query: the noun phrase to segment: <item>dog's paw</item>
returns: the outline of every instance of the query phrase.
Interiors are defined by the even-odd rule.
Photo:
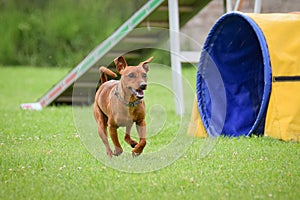
[[[138,156],[142,153],[144,148],[146,144],[146,140],[145,139],[141,139],[139,143],[136,145],[135,146],[132,151],[132,156],[134,157]]]
[[[132,152],[132,156],[135,157],[139,156],[141,153],[138,153]]]
[[[114,156],[118,156],[122,154],[123,152],[123,150],[118,148],[119,149],[115,149],[113,154]]]
[[[113,154],[114,156],[118,156],[122,154],[122,152],[114,152]]]
[[[109,158],[112,158],[113,152],[111,150],[107,150],[106,153]]]
[[[138,144],[137,144],[132,151],[132,156],[135,157],[139,156],[143,151],[143,146],[141,146]]]

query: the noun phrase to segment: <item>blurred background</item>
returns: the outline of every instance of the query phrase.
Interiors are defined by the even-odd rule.
[[[16,65],[29,66],[54,66],[71,68],[75,66],[96,46],[99,44],[111,34],[137,10],[148,1],[146,0],[116,0],[112,1],[102,0],[0,0],[0,65],[5,66],[7,65],[12,66]],[[195,40],[200,44],[203,44],[208,32],[215,22],[224,12],[224,4],[223,0],[213,0],[180,30]],[[279,12],[287,12],[300,10],[300,0],[262,0],[262,13]],[[188,41],[181,41],[182,50],[193,50],[200,51],[199,46]],[[244,0],[242,11],[247,12],[253,12],[254,0]]]
[[[1,37],[0,44],[0,65],[15,65],[48,66],[73,67],[78,63],[97,45],[111,34],[140,7],[147,1],[133,0],[128,1],[116,0],[112,1],[102,0],[0,0],[0,33]]]

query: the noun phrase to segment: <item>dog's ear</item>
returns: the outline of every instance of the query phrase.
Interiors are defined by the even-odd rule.
[[[115,57],[114,62],[116,66],[117,71],[120,72],[126,68],[127,67],[127,63],[124,57],[122,56],[116,58]]]
[[[149,71],[149,67],[148,63],[152,61],[153,57],[153,56],[147,59],[147,60],[140,63],[139,66],[143,67],[146,72],[147,72]]]

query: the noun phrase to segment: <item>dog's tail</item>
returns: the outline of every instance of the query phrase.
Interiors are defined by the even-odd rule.
[[[106,75],[108,75],[115,78],[117,77],[117,74],[116,74],[112,71],[105,67],[101,66],[99,69],[100,75],[100,82],[103,83],[107,81],[108,80]]]
[[[108,79],[107,80],[107,75],[112,76],[110,77],[115,77],[116,79],[117,75],[118,74],[116,74],[112,71],[105,67],[102,66],[99,68],[100,78],[97,85],[96,91],[97,91],[101,84],[107,81]]]

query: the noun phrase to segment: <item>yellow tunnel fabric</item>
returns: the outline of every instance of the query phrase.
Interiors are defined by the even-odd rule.
[[[198,108],[197,102],[197,97],[195,94],[195,97],[193,105],[191,117],[190,122],[188,129],[188,135],[192,136],[201,137],[208,137],[208,135],[206,131],[202,122]]]
[[[300,60],[300,14],[246,14],[256,22],[263,32],[268,46],[272,71],[272,85],[270,98],[266,118],[264,134],[268,136],[284,140],[291,140],[300,141]]]

